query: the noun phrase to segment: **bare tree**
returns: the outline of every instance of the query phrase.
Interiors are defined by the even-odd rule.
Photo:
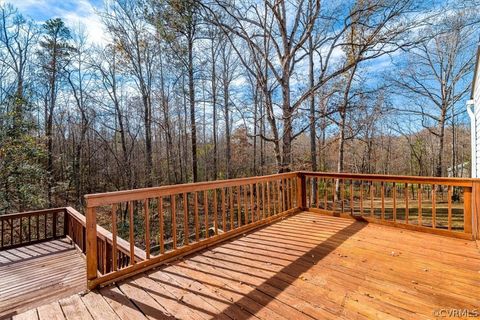
[[[406,67],[400,75],[392,78],[393,83],[398,87],[400,94],[408,98],[409,104],[400,110],[420,117],[422,125],[433,135],[438,138],[438,146],[435,175],[441,177],[444,173],[444,160],[445,129],[449,120],[455,115],[454,108],[470,91],[470,82],[465,80],[465,76],[471,72],[474,65],[473,44],[472,39],[475,29],[470,23],[470,18],[463,12],[454,12],[447,15],[436,25],[425,31],[429,33],[430,39],[422,43],[411,52]]]
[[[117,48],[117,52],[123,57],[123,61],[118,61],[126,66],[135,79],[135,84],[140,92],[143,108],[143,112],[145,136],[145,151],[146,155],[145,166],[145,171],[146,185],[151,186],[153,182],[153,162],[152,139],[152,89],[154,78],[154,65],[159,49],[152,34],[151,34],[140,6],[136,1],[130,0],[126,1],[117,1],[113,2],[103,15],[103,20],[113,37],[114,44]]]

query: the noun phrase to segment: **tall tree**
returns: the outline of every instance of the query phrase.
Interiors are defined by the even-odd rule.
[[[54,185],[53,164],[54,160],[53,145],[53,126],[58,88],[59,83],[65,74],[65,68],[70,61],[71,52],[74,50],[70,43],[71,37],[70,30],[60,18],[54,18],[46,21],[43,26],[43,35],[40,44],[40,49],[38,52],[42,68],[47,80],[47,95],[45,98],[45,133],[47,141],[47,183],[48,203],[51,207],[53,203],[52,194]]]
[[[199,17],[198,10],[198,1],[192,0],[166,0],[164,1],[154,1],[152,5],[153,9],[151,20],[157,28],[161,36],[170,44],[172,49],[175,51],[182,62],[187,73],[188,83],[188,96],[190,119],[191,148],[192,158],[192,174],[194,183],[199,180],[198,173],[197,134],[196,111],[195,104],[194,49],[194,43],[198,36]]]

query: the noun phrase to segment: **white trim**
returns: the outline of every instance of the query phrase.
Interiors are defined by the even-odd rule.
[[[476,113],[478,112],[477,108],[475,108],[474,100],[468,100],[466,104],[466,108],[471,121],[471,177],[473,178],[477,178],[477,163],[476,143],[477,139],[476,128]],[[473,106],[473,111],[472,109]]]

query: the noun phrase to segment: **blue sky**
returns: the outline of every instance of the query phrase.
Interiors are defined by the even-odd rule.
[[[0,3],[9,2],[19,9],[21,13],[37,21],[42,22],[51,18],[55,18],[59,17],[63,19],[69,27],[73,29],[77,28],[80,24],[84,25],[85,29],[88,34],[90,41],[98,43],[103,41],[103,31],[100,19],[95,11],[103,7],[103,0],[28,0],[10,1],[0,0]]]

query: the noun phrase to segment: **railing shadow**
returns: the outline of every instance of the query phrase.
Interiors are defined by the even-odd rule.
[[[27,245],[23,247],[19,247],[11,249],[7,249],[0,252],[0,267],[8,266],[13,265],[16,263],[22,263],[29,260],[38,259],[49,256],[57,254],[62,252],[66,252],[76,250],[74,246],[69,240],[65,239],[61,239],[57,240],[51,240],[36,244]]]
[[[274,300],[277,296],[291,285],[290,283],[272,280],[280,273],[287,273],[294,278],[299,278],[302,274],[306,272],[335,250],[351,237],[364,228],[367,224],[362,222],[354,221],[347,226],[339,230],[316,246],[312,248],[284,267],[274,275],[255,287],[262,287],[266,285],[274,286],[278,289],[275,293],[267,296],[268,302]],[[240,300],[235,301],[234,303],[240,305],[252,300],[257,293],[253,292],[243,296]],[[251,305],[249,312],[254,314],[260,310],[266,304],[262,301],[262,305]],[[307,260],[312,262],[311,264],[301,263],[297,263],[301,260],[305,261]],[[222,312],[224,313],[228,313],[228,308]],[[229,308],[233,308],[231,305]],[[247,319],[247,317],[241,319]]]

